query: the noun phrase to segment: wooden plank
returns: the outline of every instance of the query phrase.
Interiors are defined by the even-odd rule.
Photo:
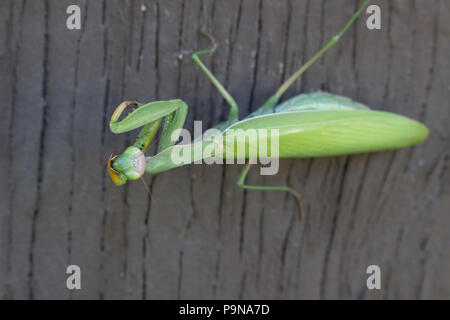
[[[67,289],[65,283],[66,277],[65,270],[70,261],[70,221],[72,210],[73,181],[74,177],[73,123],[75,103],[75,92],[77,84],[77,45],[82,32],[70,32],[65,28],[59,28],[60,18],[65,16],[67,7],[70,2],[49,2],[47,9],[46,18],[48,22],[46,74],[47,112],[44,142],[42,177],[40,193],[39,213],[36,219],[36,232],[33,251],[33,271],[35,275],[32,284],[34,297],[38,299],[55,299],[68,298],[70,293]]]
[[[151,201],[140,181],[119,188],[112,184],[103,165],[111,152],[118,153],[131,144],[137,133],[114,135],[109,131],[108,120],[115,107],[123,100],[149,101],[181,98],[190,105],[186,128],[193,130],[193,120],[202,120],[204,129],[224,120],[230,108],[189,56],[195,51],[211,45],[198,31],[210,31],[219,45],[216,54],[201,58],[237,100],[241,118],[261,105],[291,73],[322,47],[338,31],[356,9],[359,1],[346,0],[168,1],[70,1],[42,0],[38,1],[3,1],[0,5],[0,95],[5,106],[0,125],[0,163],[0,298],[132,299],[185,298],[189,299],[328,298],[380,299],[417,298],[446,298],[450,293],[450,282],[445,274],[450,264],[448,224],[450,204],[448,156],[450,33],[450,5],[444,0],[434,2],[373,0],[382,8],[382,30],[367,30],[363,15],[335,46],[286,92],[283,100],[297,93],[322,89],[351,97],[376,109],[399,113],[425,122],[431,130],[429,139],[420,146],[389,152],[322,159],[282,160],[278,176],[261,177],[256,167],[249,173],[248,184],[289,185],[300,191],[308,214],[301,222],[293,198],[281,192],[244,191],[235,185],[243,166],[189,166],[145,178],[156,200]],[[68,291],[65,286],[66,268],[70,263],[82,267],[82,291]],[[366,267],[372,263],[382,267],[382,291],[369,291],[366,287]],[[65,25],[67,5],[78,4],[82,11],[82,29],[69,31]]]
[[[46,91],[47,81],[46,76],[47,50],[46,39],[47,25],[45,2],[39,1],[35,2],[23,2],[14,7],[14,15],[20,22],[17,46],[15,53],[15,65],[14,94],[11,118],[11,133],[9,137],[11,162],[8,170],[10,174],[10,223],[9,227],[10,245],[8,257],[9,261],[8,281],[10,286],[9,296],[16,299],[33,298],[33,262],[36,221],[39,214],[40,198],[40,188],[42,179],[44,140],[46,125],[46,109],[48,105],[46,99]]]
[[[73,178],[72,201],[70,217],[70,263],[77,265],[81,268],[82,280],[82,290],[71,293],[74,298],[98,298],[103,294],[102,289],[103,274],[101,268],[101,260],[104,256],[102,251],[103,223],[106,209],[103,191],[104,161],[103,155],[98,151],[103,149],[103,126],[106,116],[104,110],[106,101],[107,81],[105,70],[107,65],[105,42],[105,27],[103,18],[106,2],[93,1],[79,2],[83,15],[83,25],[77,48],[77,54],[76,85],[74,90],[73,117]]]
[[[11,147],[9,141],[11,131],[11,120],[14,91],[14,55],[13,50],[18,46],[15,44],[16,36],[15,38],[17,24],[13,23],[13,9],[11,1],[3,1],[0,5],[0,18],[3,24],[0,30],[0,70],[5,71],[0,73],[0,81],[3,85],[0,88],[0,95],[5,106],[3,110],[4,114],[0,119],[0,152],[4,155],[9,155],[0,158],[0,169],[9,168],[11,163],[10,151]],[[0,192],[3,196],[0,202],[0,297],[4,299],[9,298],[9,285],[8,285],[10,238],[10,223],[11,219],[10,210],[10,202],[11,198],[10,189],[10,179],[9,170],[0,170]]]

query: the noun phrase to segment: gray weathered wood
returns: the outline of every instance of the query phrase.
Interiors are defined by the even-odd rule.
[[[278,192],[243,191],[235,186],[242,166],[190,166],[146,178],[157,201],[151,202],[139,181],[120,188],[113,185],[103,167],[111,151],[119,154],[131,142],[136,134],[114,135],[108,129],[109,116],[123,99],[143,101],[182,98],[191,106],[186,128],[192,129],[193,120],[202,120],[205,127],[222,121],[229,107],[189,57],[193,51],[210,45],[197,31],[205,29],[215,36],[220,47],[214,56],[205,58],[205,62],[236,98],[242,117],[259,107],[298,66],[321,48],[357,8],[357,1],[258,0],[96,1],[54,0],[0,1],[0,92],[2,112],[0,119],[0,297],[7,299],[190,298],[360,298],[364,299],[399,298],[449,298],[450,238],[449,130],[450,114],[450,3],[445,0],[374,0],[382,9],[382,31],[369,31],[362,17],[343,39],[288,90],[286,97],[323,88],[334,93],[346,95],[374,108],[400,113],[425,122],[431,130],[429,139],[420,146],[389,152],[319,159],[282,160],[278,176],[262,177],[252,170],[248,179],[249,183],[289,184],[301,192],[308,212],[306,219],[300,223],[292,196]],[[80,265],[82,272],[82,291],[67,291],[65,270],[68,264]],[[366,267],[374,263],[382,268],[382,291],[366,290]],[[77,3],[82,9],[82,31],[66,29],[66,7]]]

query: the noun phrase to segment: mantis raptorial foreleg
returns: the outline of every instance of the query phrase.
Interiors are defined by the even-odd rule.
[[[213,46],[211,49],[203,50],[192,53],[192,58],[196,64],[200,67],[217,89],[222,95],[231,107],[228,117],[224,125],[229,125],[234,122],[238,121],[238,106],[236,102],[233,98],[217,79],[215,77],[206,67],[202,62],[199,57],[200,55],[205,54],[211,54],[215,52],[217,45],[213,37],[206,32],[202,32],[203,36],[204,35],[212,42]]]
[[[247,163],[244,168],[237,182],[237,184],[240,188],[252,190],[271,191],[285,191],[290,193],[296,198],[300,211],[300,218],[303,219],[305,214],[305,211],[302,203],[300,194],[293,189],[287,186],[268,186],[250,185],[246,185],[245,183],[246,177],[248,173],[251,166],[251,164]]]
[[[158,148],[158,152],[162,151],[175,144],[179,135],[171,137],[175,130],[183,128],[187,113],[188,107],[186,103],[178,99],[167,101],[158,101],[142,105],[136,102],[126,101],[120,104],[116,109],[111,117],[110,126],[112,132],[117,133],[123,133],[144,126],[139,135],[136,141],[135,146],[144,151],[157,131],[163,118],[165,119]],[[129,114],[122,120],[118,120],[123,111],[130,105],[139,107]]]
[[[165,150],[175,144],[180,134],[177,130],[182,128],[186,118],[188,106],[181,100],[176,99],[168,101],[159,101],[146,104],[142,104],[132,101],[126,101],[121,103],[115,110],[110,121],[110,128],[113,133],[123,133],[144,126],[141,130],[133,146],[128,147],[122,154],[116,157],[112,153],[108,162],[108,169],[112,179],[116,185],[123,185],[128,179],[135,180],[141,177],[145,170],[146,166],[146,161],[144,153],[148,146],[160,127],[162,119],[165,118],[160,141],[158,148],[158,152]],[[139,107],[127,115],[124,119],[120,120],[119,119],[124,110],[130,106]]]

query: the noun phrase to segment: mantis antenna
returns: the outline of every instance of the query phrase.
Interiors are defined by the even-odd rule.
[[[144,185],[152,201],[157,205],[157,203],[155,199],[152,194],[148,185],[145,181],[141,175],[140,179]]]

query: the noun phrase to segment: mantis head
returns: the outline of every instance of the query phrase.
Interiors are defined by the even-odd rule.
[[[136,180],[140,178],[144,173],[146,165],[146,161],[144,153],[138,148],[133,146],[130,146],[121,154],[117,156],[111,155],[107,165],[108,171],[114,183],[119,186],[125,184],[127,180]]]

